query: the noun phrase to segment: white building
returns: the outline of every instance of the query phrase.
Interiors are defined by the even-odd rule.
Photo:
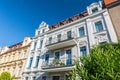
[[[30,50],[27,60],[26,65],[24,67],[23,76],[23,80],[37,80],[35,79],[40,80],[41,80],[40,74],[41,75],[45,74],[43,73],[45,72],[41,72],[41,66],[44,55],[43,53],[45,53],[46,49],[45,48],[46,38],[45,34],[47,30],[48,32],[48,25],[44,22],[43,22],[38,26],[40,27],[36,30],[35,35],[32,39],[31,47]]]
[[[48,25],[45,24],[44,26],[39,28],[36,32],[36,36],[33,38],[33,42],[32,44],[30,53],[28,57],[28,61],[27,61],[23,75],[24,80],[68,80],[66,74],[66,72],[69,72],[74,66],[73,59],[75,59],[85,54],[89,54],[90,50],[90,48],[94,45],[107,43],[105,42],[117,42],[117,37],[115,32],[109,15],[107,9],[103,8],[102,3],[100,0],[98,3],[93,3],[89,6],[87,7],[87,11],[72,17],[65,20],[49,27],[49,31],[48,29]],[[45,33],[41,33],[38,35],[39,30],[43,30],[42,28],[46,29],[45,30]],[[41,39],[43,42],[42,48],[39,48]],[[36,69],[35,65],[38,64],[38,66]],[[35,61],[38,60],[39,62],[39,64]],[[42,22],[40,26],[42,26],[43,23]],[[35,59],[38,58],[39,55],[39,59]]]

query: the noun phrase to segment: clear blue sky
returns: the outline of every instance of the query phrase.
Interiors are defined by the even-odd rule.
[[[35,28],[36,30],[41,22],[41,21],[45,21],[46,22],[50,25],[54,24],[60,21],[77,14],[86,10],[86,6],[90,5],[93,2],[98,2],[98,0],[0,0],[0,46],[4,46],[5,45],[9,46],[22,41],[25,36],[28,36],[33,37],[35,32]]]

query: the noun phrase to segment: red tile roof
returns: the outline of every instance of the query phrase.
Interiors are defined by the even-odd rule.
[[[18,49],[22,47],[22,43],[24,42],[20,42],[18,43],[13,45],[9,47],[8,53],[10,51],[12,51]]]
[[[52,30],[59,27],[63,25],[65,25],[79,19],[88,15],[88,13],[87,12],[83,12],[83,13],[78,14],[72,17],[68,18],[67,19],[57,23],[48,27],[50,28],[48,29]]]
[[[104,0],[105,5],[108,5],[117,1],[118,0]]]

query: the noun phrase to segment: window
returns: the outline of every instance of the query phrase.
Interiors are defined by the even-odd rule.
[[[36,58],[36,62],[35,67],[38,67],[39,63],[39,61],[40,57],[38,55]]]
[[[43,29],[42,32],[43,34],[45,31],[45,29]]]
[[[72,59],[72,54],[71,49],[67,50],[66,51],[66,65],[68,65],[72,64],[72,60],[71,57]]]
[[[38,35],[40,35],[40,31],[38,31]]]
[[[33,59],[33,57],[31,57],[29,62],[29,66],[27,67],[31,68]]]
[[[56,36],[58,37],[57,38],[58,42],[62,41],[61,40],[61,34],[60,34]]]
[[[70,39],[71,37],[71,31],[68,31],[67,34],[67,39]]]
[[[45,62],[47,66],[49,62],[49,54],[46,54],[45,57]]]
[[[85,36],[84,27],[80,27],[79,30],[79,37],[81,37]]]
[[[100,42],[100,45],[104,45],[108,42],[105,41],[104,42]]]
[[[97,7],[92,9],[92,13],[94,13],[98,12],[98,8]]]
[[[81,55],[87,54],[86,46],[82,46],[84,47],[80,47],[80,54],[83,54]]]
[[[49,40],[49,44],[53,43],[52,42],[52,37],[50,37]]]
[[[45,75],[44,77],[43,75],[42,80],[46,80],[47,79]]]
[[[28,80],[28,77],[25,77],[25,80]]]
[[[60,59],[60,52],[55,52],[55,57],[56,59]]]
[[[43,40],[41,40],[40,43],[40,48],[42,48],[43,42]]]
[[[36,80],[36,77],[34,75],[33,80]]]
[[[37,42],[34,42],[34,45],[33,50],[35,50],[37,45]]]
[[[60,76],[52,76],[53,79],[51,80],[60,80]]]
[[[99,22],[95,22],[96,33],[97,32],[103,31],[103,28],[102,21],[97,21]]]

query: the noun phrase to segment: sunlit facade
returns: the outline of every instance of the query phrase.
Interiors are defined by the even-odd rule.
[[[26,59],[28,55],[29,50],[31,43],[31,38],[29,37],[25,37],[23,41],[21,42],[8,47],[6,46],[5,45],[2,49],[1,47],[0,58],[0,73],[4,72],[5,71],[10,72],[13,77],[15,74],[15,80],[22,80],[22,73],[25,63]]]
[[[116,34],[114,29],[109,15],[107,9],[103,7],[103,5],[101,1],[98,2],[90,4],[92,5],[87,6],[87,11],[76,15],[58,23],[48,27],[48,25],[44,22],[42,22],[37,30],[36,29],[35,35],[33,38],[32,43],[28,57],[23,73],[23,80],[68,80],[68,76],[65,74],[71,71],[71,69],[75,67],[75,65],[73,61],[73,59],[76,59],[83,55],[87,55],[90,54],[90,48],[94,45],[103,44],[111,42],[115,42],[114,43],[118,42]]]

